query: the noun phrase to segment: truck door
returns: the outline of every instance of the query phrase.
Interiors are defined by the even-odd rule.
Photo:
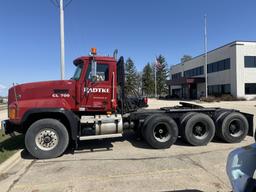
[[[86,71],[84,87],[82,100],[81,104],[81,108],[85,110],[86,111],[111,111],[111,105],[112,85],[112,81],[111,81],[113,78],[111,72],[111,66],[109,63],[103,62],[97,62],[96,69],[96,78],[92,76],[92,63],[89,64]]]

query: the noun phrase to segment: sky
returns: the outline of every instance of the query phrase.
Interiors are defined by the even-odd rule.
[[[75,58],[88,54],[91,47],[96,47],[100,55],[112,55],[115,48],[119,50],[118,56],[131,57],[140,72],[146,63],[153,62],[157,55],[162,54],[166,59],[169,66],[179,63],[181,57],[185,54],[196,56],[204,52],[204,15],[207,14],[208,44],[208,51],[235,40],[256,40],[256,0],[251,0],[89,0],[73,0],[65,9],[65,78],[69,80],[75,69],[72,63]],[[50,0],[0,0],[0,95],[7,95],[8,89],[13,83],[23,83],[28,82],[60,79],[60,47],[59,24],[59,11]]]

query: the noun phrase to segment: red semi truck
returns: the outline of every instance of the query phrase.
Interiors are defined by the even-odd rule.
[[[133,129],[152,147],[158,149],[169,147],[180,137],[190,144],[196,146],[205,145],[210,142],[215,135],[226,142],[241,142],[248,135],[253,136],[253,115],[235,110],[231,109],[213,108],[204,108],[200,106],[182,102],[179,106],[161,108],[152,110],[148,109],[144,109],[147,105],[147,99],[136,95],[126,95],[124,64],[123,56],[117,61],[115,57],[96,56],[96,49],[92,49],[91,55],[78,58],[73,62],[76,67],[75,75],[69,80],[39,82],[16,85],[9,89],[8,102],[8,119],[1,122],[1,126],[7,135],[15,131],[25,134],[25,144],[26,148],[32,156],[41,159],[58,157],[66,150],[69,145],[77,146],[79,140],[87,140],[120,137],[125,129]]]

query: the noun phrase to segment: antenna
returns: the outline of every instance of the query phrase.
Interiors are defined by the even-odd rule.
[[[113,57],[117,60],[118,49],[115,49],[113,55]]]
[[[59,3],[58,0],[51,0],[52,4],[60,10],[60,66],[61,76],[61,80],[63,80],[65,76],[65,54],[64,31],[64,9],[73,1],[71,0],[67,1],[66,4],[64,1],[66,0],[59,0]]]

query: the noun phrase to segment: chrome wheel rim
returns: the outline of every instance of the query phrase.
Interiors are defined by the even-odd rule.
[[[58,135],[55,130],[54,130],[50,128],[45,128],[37,134],[35,138],[35,142],[38,148],[45,151],[49,151],[53,149],[58,145],[59,139]]]

